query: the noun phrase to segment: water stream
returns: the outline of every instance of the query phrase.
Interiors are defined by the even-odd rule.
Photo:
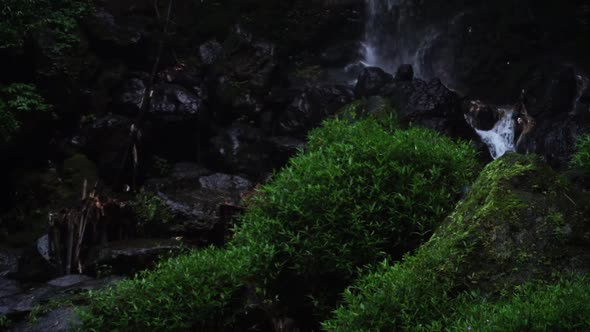
[[[513,117],[513,109],[499,109],[503,114],[500,120],[496,123],[492,129],[486,131],[477,129],[475,129],[476,132],[487,146],[493,159],[497,159],[509,151],[515,151],[515,125]]]

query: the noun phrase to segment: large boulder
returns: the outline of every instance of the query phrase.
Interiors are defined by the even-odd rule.
[[[387,84],[393,81],[393,76],[380,68],[376,67],[367,67],[362,70],[359,75],[355,89],[355,93],[356,97],[365,97],[377,95],[380,93],[382,88]]]
[[[278,62],[273,44],[256,37],[241,26],[237,25],[232,30],[223,45],[223,51],[214,66],[213,74],[214,78],[214,89],[217,102],[226,108],[225,114],[218,114],[222,119],[235,118],[244,113],[250,113],[260,111],[262,101],[270,89],[275,78]]]
[[[306,88],[296,97],[289,106],[278,118],[278,128],[281,135],[289,136],[304,137],[307,131],[319,125],[325,119],[329,116],[336,114],[341,108],[351,102],[354,98],[353,90],[350,87],[342,85],[318,85]]]
[[[185,237],[205,244],[223,242],[234,212],[239,212],[243,206],[240,198],[252,189],[254,185],[248,180],[239,176],[213,172],[195,164],[181,163],[175,165],[171,175],[165,178],[149,180],[146,184],[146,192],[156,196],[170,216],[166,222],[157,225],[145,226],[153,229],[158,233]]]

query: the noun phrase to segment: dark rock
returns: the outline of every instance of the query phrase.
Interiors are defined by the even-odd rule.
[[[199,46],[199,55],[202,63],[207,65],[211,65],[216,62],[221,55],[223,47],[220,43],[215,40],[209,40]]]
[[[360,57],[360,45],[356,42],[345,42],[338,44],[329,46],[319,54],[319,59],[320,63],[324,66],[339,67],[343,67],[358,60]]]
[[[19,258],[18,265],[18,271],[7,275],[8,277],[20,280],[29,281],[46,281],[55,277],[58,275],[56,268],[47,261],[39,252],[36,248],[26,248],[23,253]]]
[[[414,76],[413,66],[409,64],[405,64],[398,67],[395,77],[396,80],[405,81],[409,81],[413,80]]]
[[[162,200],[172,215],[172,219],[163,225],[159,225],[159,233],[186,237],[197,240],[203,243],[219,243],[223,242],[228,225],[220,210],[222,206],[230,206],[241,207],[241,197],[252,189],[253,185],[250,181],[238,176],[210,172],[197,164],[176,164],[171,175],[165,178],[149,180],[146,184],[146,190],[155,194]]]
[[[137,239],[125,241],[113,242],[106,245],[92,249],[87,266],[88,271],[95,271],[102,266],[108,266],[111,272],[116,274],[133,276],[137,272],[144,270],[153,266],[160,258],[173,255],[181,250],[181,244],[179,241],[163,239]]]
[[[230,127],[221,130],[218,135],[211,139],[212,155],[219,165],[225,170],[229,172],[243,172],[253,176],[259,176],[273,169],[273,165],[271,152],[271,147],[266,140],[264,133],[260,130],[244,124],[235,124]]]
[[[15,274],[18,270],[18,261],[22,253],[22,249],[2,248],[0,246],[0,277],[3,277],[9,274]]]
[[[327,117],[335,114],[344,106],[351,102],[355,98],[351,87],[340,85],[326,85],[324,86],[314,86],[304,89],[293,101],[286,111],[279,116],[278,123],[279,134],[286,136],[293,136],[299,138],[303,138],[307,131],[319,125]]]
[[[12,296],[16,294],[18,294],[22,292],[20,285],[16,280],[12,280],[3,278],[0,277],[0,299],[6,297]]]
[[[411,81],[395,81],[387,85],[381,89],[383,95],[391,98],[402,120],[407,122],[424,126],[454,137],[472,137],[472,130],[467,124],[463,117],[460,100],[459,96],[445,87],[438,78],[427,81],[416,79]]]
[[[576,82],[576,74],[574,68],[570,66],[551,66],[546,68],[540,68],[533,72],[527,80],[523,87],[525,92],[525,104],[530,115],[536,118],[543,114],[552,114],[567,113],[573,110],[576,94],[577,87]]]
[[[240,26],[236,25],[224,43],[222,55],[215,64],[214,76],[215,80],[215,96],[220,104],[246,112],[255,112],[260,110],[259,103],[269,91],[273,82],[278,64],[275,52],[275,45],[257,38]],[[239,114],[218,114],[223,118],[236,118]]]
[[[47,282],[48,285],[56,287],[70,287],[84,283],[95,279],[85,275],[73,274],[72,275],[68,275],[51,280]]]
[[[10,318],[18,317],[19,318],[23,317],[31,311],[36,306],[48,301],[56,296],[57,292],[55,288],[50,286],[48,287],[42,287],[31,290],[26,293],[18,294],[6,297],[0,298],[0,316],[4,315]]]
[[[468,121],[472,128],[486,131],[491,130],[500,118],[501,118],[502,114],[498,107],[495,107],[476,100],[471,100],[463,102],[463,108],[466,120]]]
[[[79,318],[75,312],[74,308],[59,308],[54,310],[53,310],[48,313],[36,318],[34,322],[22,322],[10,328],[8,332],[45,332],[49,331],[54,332],[66,332],[75,331],[77,326],[78,328],[81,323]]]
[[[144,36],[144,32],[140,29],[126,25],[121,25],[112,14],[103,9],[98,9],[89,17],[84,22],[85,26],[92,38],[108,46],[123,47],[137,46]]]
[[[379,94],[382,88],[393,80],[393,76],[387,73],[381,69],[376,67],[368,67],[363,69],[359,75],[355,89],[355,95],[358,97],[366,97]]]

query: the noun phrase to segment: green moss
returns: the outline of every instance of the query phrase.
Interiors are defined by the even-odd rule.
[[[142,192],[136,196],[134,200],[130,205],[141,223],[167,223],[173,219],[173,214],[162,199],[153,193]]]
[[[393,265],[386,264],[378,271],[363,278],[344,295],[346,305],[337,310],[333,319],[325,322],[324,327],[329,331],[406,331],[439,330],[448,323],[447,319],[455,313],[457,296],[466,291],[477,290],[484,294],[495,296],[512,291],[515,286],[536,278],[551,278],[554,272],[569,269],[564,256],[576,254],[575,250],[568,253],[564,238],[555,236],[554,229],[554,219],[560,212],[571,229],[585,226],[587,219],[575,218],[572,212],[572,203],[565,198],[568,189],[551,169],[540,161],[538,157],[509,154],[487,166],[480,175],[466,199],[458,204],[455,210],[426,244],[417,250],[415,255],[406,257],[403,262]]]
[[[576,146],[576,151],[573,155],[570,164],[571,168],[578,168],[589,174],[590,174],[590,134],[585,134],[587,135],[582,135],[578,138]]]

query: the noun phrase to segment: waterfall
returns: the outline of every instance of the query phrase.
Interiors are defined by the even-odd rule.
[[[497,159],[509,151],[515,151],[515,146],[514,142],[515,138],[515,132],[513,116],[513,109],[499,109],[503,114],[502,118],[495,124],[493,128],[487,131],[475,129],[476,132],[487,146],[493,159]]]

